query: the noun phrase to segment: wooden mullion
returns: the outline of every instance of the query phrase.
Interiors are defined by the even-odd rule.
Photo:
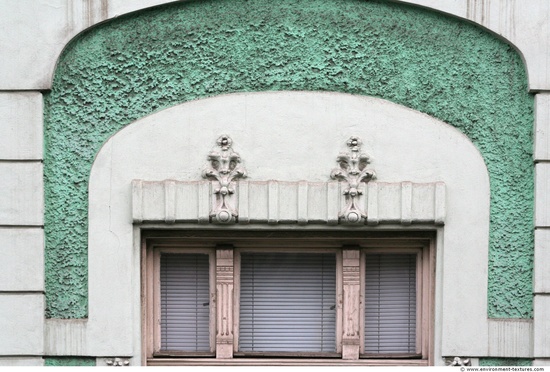
[[[343,310],[343,255],[341,250],[336,251],[336,349],[337,353],[342,354],[342,344]]]
[[[152,305],[153,303],[150,298],[152,296],[153,290],[152,284],[153,282],[153,267],[152,256],[147,249],[147,244],[145,239],[142,239],[141,244],[141,284],[142,294],[141,298],[142,314],[142,346],[141,350],[142,358],[142,365],[145,365],[147,358],[153,354],[153,342],[152,338],[154,333],[154,326],[151,320],[153,313]]]
[[[152,299],[153,307],[152,311],[153,315],[153,353],[158,353],[161,349],[161,326],[160,322],[161,316],[161,303],[160,294],[161,290],[160,283],[160,250],[153,250],[152,259],[152,272],[153,276],[152,285]]]
[[[239,348],[240,312],[240,295],[241,261],[241,256],[239,250],[234,250],[234,278],[233,307],[234,311],[233,324],[233,331],[234,335],[233,346],[233,353],[234,355],[238,352]]]
[[[232,246],[217,246],[216,253],[216,315],[216,358],[220,358],[225,359],[233,357],[234,328],[234,322],[233,318],[234,310],[233,302],[234,282],[234,251]]]
[[[416,256],[416,343],[416,352],[422,355],[426,355],[425,343],[424,330],[425,321],[424,310],[426,305],[425,302],[426,297],[424,287],[424,278],[425,272],[424,268],[423,251],[420,251]]]
[[[347,246],[342,248],[343,262],[343,315],[342,338],[342,359],[358,359],[360,352],[360,303],[359,294],[361,286],[360,283],[360,251],[358,246]]]
[[[429,243],[429,249],[425,254],[426,258],[425,263],[427,275],[427,283],[425,283],[425,287],[427,290],[427,309],[425,309],[426,319],[426,323],[425,328],[426,336],[427,358],[430,366],[434,364],[434,333],[435,311],[435,295],[436,261],[436,248],[435,239],[431,239]]]

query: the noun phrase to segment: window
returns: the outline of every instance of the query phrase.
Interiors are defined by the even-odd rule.
[[[152,275],[149,285],[152,296],[149,306],[156,321],[152,335],[153,354],[160,356],[214,356],[213,339],[215,308],[211,300],[215,297],[214,250],[195,248],[183,249],[166,247],[153,250],[149,258]]]
[[[248,363],[269,364],[276,358],[277,363],[306,364],[314,359],[320,364],[430,365],[432,289],[434,258],[431,236],[375,237],[367,238],[355,233],[340,234],[334,233],[319,234],[293,233],[233,233],[221,238],[210,232],[196,232],[179,237],[157,237],[163,233],[151,232],[144,237],[144,335],[144,352],[149,364],[244,364]]]
[[[416,354],[416,255],[412,254],[388,254],[367,254],[365,270],[364,321],[364,353],[373,355],[386,354]]]
[[[240,286],[238,351],[244,355],[270,353],[274,354],[285,353],[336,353],[336,253],[244,252],[240,256]]]

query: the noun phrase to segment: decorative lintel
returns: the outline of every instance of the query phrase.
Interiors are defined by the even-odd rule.
[[[342,194],[343,183],[335,181],[321,182],[243,181],[235,182],[235,191],[239,196],[232,205],[238,210],[238,224],[316,224],[333,225],[346,222],[338,217],[346,197]],[[368,212],[368,216],[362,223],[373,226],[383,224],[413,225],[418,224],[441,225],[445,223],[446,207],[446,188],[444,182],[424,183],[398,182],[386,183],[373,181],[368,184],[366,192],[358,198],[357,204]],[[150,181],[134,180],[132,190],[132,216],[135,223],[151,222],[172,223],[196,223],[201,224],[218,221],[210,217],[212,210],[218,206],[212,190],[218,181]],[[175,192],[166,192],[167,188],[175,188]],[[273,190],[277,191],[275,199],[273,196]],[[404,199],[403,194],[409,195]]]
[[[375,225],[386,223],[407,225],[420,223],[425,224],[444,225],[446,209],[445,183],[441,182],[426,183],[398,182],[391,183],[375,182],[375,171],[366,168],[370,158],[361,151],[361,140],[353,135],[347,142],[350,151],[340,153],[337,158],[338,167],[331,172],[331,182],[311,182],[305,181],[289,182],[273,180],[267,181],[246,181],[246,170],[242,167],[240,155],[232,150],[232,139],[227,135],[222,135],[216,141],[218,148],[208,154],[209,165],[201,173],[205,180],[189,181],[176,181],[172,180],[156,181],[134,180],[132,184],[132,215],[134,223],[153,222],[174,223],[178,222],[193,223],[247,224],[251,223],[286,224],[334,224]]]

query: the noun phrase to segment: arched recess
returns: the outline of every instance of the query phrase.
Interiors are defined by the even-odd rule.
[[[113,355],[133,357],[132,364],[140,364],[141,326],[141,230],[149,228],[234,230],[239,229],[287,229],[293,226],[256,223],[244,225],[217,225],[194,222],[133,224],[132,212],[132,181],[136,179],[148,181],[199,181],[206,158],[221,133],[230,134],[248,172],[250,181],[328,181],[338,153],[345,149],[345,142],[352,134],[363,138],[363,150],[373,157],[371,167],[376,170],[379,182],[444,183],[446,188],[444,226],[414,220],[412,225],[391,222],[377,226],[346,226],[315,222],[297,227],[301,229],[329,230],[398,231],[430,230],[437,232],[437,240],[434,350],[436,364],[444,363],[440,356],[466,355],[487,356],[487,275],[489,216],[489,179],[484,162],[479,152],[467,137],[449,125],[421,113],[381,99],[333,93],[307,92],[269,92],[226,95],[182,104],[137,120],[110,138],[98,154],[91,170],[89,200],[89,318],[86,328],[87,355]],[[298,207],[290,201],[279,204],[279,214]],[[395,200],[389,195],[378,197],[380,201],[401,203],[399,194]],[[162,194],[158,200],[164,206]],[[180,203],[195,203],[192,199]],[[467,312],[468,322],[462,321]]]
[[[275,5],[262,0],[245,2],[193,2],[168,5],[119,18],[86,32],[68,46],[59,61],[52,90],[45,98],[46,292],[48,317],[87,317],[87,195],[88,177],[95,154],[107,139],[127,124],[154,111],[194,99],[232,92],[276,90],[326,90],[382,97],[429,114],[454,126],[470,137],[485,159],[491,179],[491,215],[489,263],[489,317],[528,317],[531,313],[532,211],[533,207],[532,126],[532,98],[527,92],[525,70],[517,53],[507,44],[473,25],[420,9],[387,2],[330,1],[326,0],[282,2]]]

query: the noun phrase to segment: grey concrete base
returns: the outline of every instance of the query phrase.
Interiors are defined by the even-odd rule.
[[[37,366],[44,366],[44,359],[41,357],[0,357],[0,367],[14,367]]]

